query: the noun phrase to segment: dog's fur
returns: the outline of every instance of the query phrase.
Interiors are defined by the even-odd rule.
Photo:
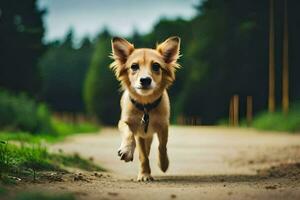
[[[162,43],[157,45],[156,49],[142,48],[135,49],[133,45],[124,39],[115,37],[112,41],[112,57],[115,61],[109,66],[112,68],[124,91],[121,100],[121,117],[118,126],[122,136],[122,141],[118,153],[122,160],[128,162],[133,160],[134,151],[137,143],[139,154],[140,164],[140,171],[138,175],[138,181],[149,181],[153,180],[148,158],[150,151],[150,147],[152,142],[153,134],[157,133],[159,144],[159,167],[164,172],[168,169],[169,163],[167,152],[168,131],[170,111],[169,98],[166,90],[172,83],[175,79],[175,72],[179,65],[176,61],[179,57],[180,41],[180,37],[170,37]],[[161,101],[158,106],[149,112],[150,119],[148,131],[145,133],[141,120],[144,113],[137,108],[132,103],[130,98],[141,104],[145,104],[152,103],[161,97]],[[144,77],[152,78],[150,86],[146,88],[142,88],[140,79]],[[158,70],[153,67],[153,63],[159,66]]]

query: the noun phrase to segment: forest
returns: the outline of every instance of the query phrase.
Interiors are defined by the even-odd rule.
[[[169,90],[172,106],[171,123],[179,123],[179,118],[198,118],[197,124],[208,125],[223,123],[228,121],[230,99],[235,95],[239,95],[240,101],[239,112],[241,121],[246,118],[246,96],[253,96],[253,114],[257,117],[268,110],[269,70],[269,57],[270,5],[269,1],[253,0],[249,1],[227,0],[208,0],[194,6],[198,14],[190,20],[161,18],[149,33],[141,34],[137,28],[133,34],[125,37],[137,47],[145,47],[154,48],[156,43],[162,41],[170,36],[177,35],[182,39],[180,64],[181,68],[177,73],[176,83]],[[116,125],[120,113],[119,102],[120,94],[119,85],[108,66],[112,61],[109,57],[111,50],[111,40],[113,36],[120,36],[107,29],[102,30],[93,38],[86,36],[78,43],[74,43],[74,32],[71,28],[64,38],[46,43],[42,41],[45,31],[45,26],[41,18],[47,14],[47,10],[38,10],[35,0],[25,2],[1,1],[2,14],[0,25],[0,87],[12,95],[21,93],[38,102],[45,103],[49,109],[55,112],[82,113],[96,118],[99,123],[107,125]],[[300,80],[298,76],[300,72],[300,59],[298,55],[299,50],[300,18],[298,11],[300,5],[299,1],[289,1],[287,8],[289,44],[288,48],[289,74],[289,90],[290,112],[299,116]],[[282,82],[284,19],[284,1],[275,1],[274,8],[274,31],[275,103],[277,112],[281,113],[282,103]]]
[[[157,21],[147,33],[137,27],[128,35],[121,34],[121,27],[115,31],[107,24],[106,28],[99,28],[95,36],[87,35],[78,38],[78,23],[64,29],[57,39],[49,39],[49,17],[52,11],[55,20],[55,28],[64,26],[61,17],[81,19],[81,24],[88,23],[80,13],[97,21],[91,11],[80,6],[88,5],[98,9],[105,22],[109,21],[106,8],[129,9],[133,18],[138,17],[146,11],[152,15],[152,1],[136,1],[30,0],[0,0],[0,199],[24,200],[57,199],[64,200],[85,199],[273,199],[300,199],[300,55],[300,0],[196,0],[193,8],[196,14],[189,18],[156,15]],[[163,125],[164,139],[158,134],[150,153],[152,135],[142,136],[125,128],[124,137],[132,142],[127,144],[120,140],[120,131],[116,128],[120,115],[120,99],[122,92],[113,72],[109,67],[111,61],[111,40],[115,36],[125,38],[137,48],[154,48],[170,36],[181,37],[180,59],[175,81],[168,91],[171,104],[170,126],[167,131]],[[193,1],[159,1],[155,3],[175,13],[175,8],[165,4],[172,2],[181,10]],[[119,152],[124,148],[134,156],[130,165],[121,162],[123,157]],[[112,12],[123,19],[111,18],[115,25],[133,20]],[[152,181],[149,171],[142,170],[150,161],[154,182],[145,184],[137,181]],[[144,106],[143,118],[145,125],[149,124],[149,110]],[[138,159],[141,164],[139,178],[132,177],[137,173]],[[171,162],[169,170],[165,173],[169,162],[167,148]],[[50,3],[44,7],[39,6],[42,1]],[[138,8],[131,5],[137,2],[141,3]],[[140,156],[133,154],[136,146]],[[170,137],[166,148],[168,133]],[[158,161],[158,166],[152,167]],[[163,169],[161,163],[167,167]]]

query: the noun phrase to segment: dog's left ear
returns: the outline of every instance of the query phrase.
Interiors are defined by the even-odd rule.
[[[162,43],[158,45],[156,49],[163,57],[166,63],[169,63],[176,62],[179,57],[180,49],[180,38],[176,36],[174,36],[167,39]]]
[[[127,59],[132,52],[133,52],[134,48],[133,44],[130,43],[126,40],[122,38],[116,37],[115,36],[112,40],[112,57],[116,60],[123,64],[127,61]]]

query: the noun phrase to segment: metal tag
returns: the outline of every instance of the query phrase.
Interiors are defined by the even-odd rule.
[[[144,113],[143,117],[142,118],[141,122],[144,126],[144,132],[147,133],[149,122],[149,114],[148,113]]]

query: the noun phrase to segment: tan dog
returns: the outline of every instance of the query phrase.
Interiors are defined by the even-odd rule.
[[[118,153],[122,160],[128,162],[133,160],[134,151],[137,143],[139,153],[139,157],[141,165],[137,180],[140,181],[149,181],[153,180],[148,158],[152,141],[153,134],[157,133],[159,144],[159,167],[164,172],[168,169],[169,163],[167,152],[168,131],[170,111],[169,98],[166,90],[172,83],[175,79],[175,72],[179,65],[176,61],[179,57],[180,41],[180,37],[171,37],[162,43],[158,45],[156,49],[151,49],[145,48],[135,49],[133,45],[124,39],[115,37],[112,41],[112,57],[114,61],[110,66],[114,71],[117,78],[121,83],[122,88],[124,92],[121,99],[121,118],[118,125],[120,131],[122,135],[122,141]]]

